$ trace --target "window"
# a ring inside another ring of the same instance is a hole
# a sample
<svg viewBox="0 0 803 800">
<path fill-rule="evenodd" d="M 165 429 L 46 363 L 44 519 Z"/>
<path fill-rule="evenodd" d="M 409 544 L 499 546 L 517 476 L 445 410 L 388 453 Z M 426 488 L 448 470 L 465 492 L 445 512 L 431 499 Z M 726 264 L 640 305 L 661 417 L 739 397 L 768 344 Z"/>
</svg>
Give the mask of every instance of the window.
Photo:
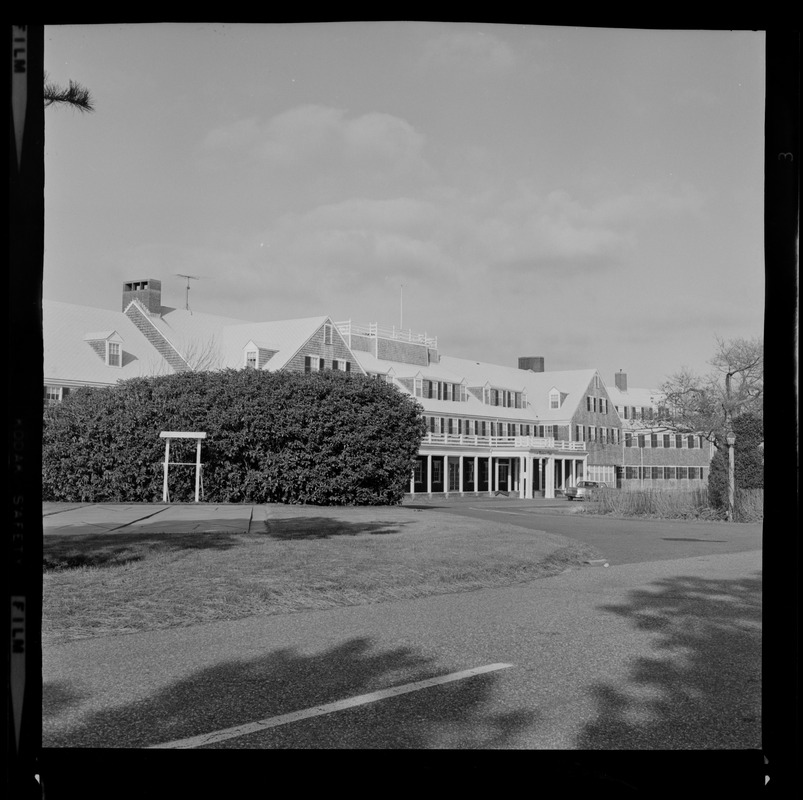
<svg viewBox="0 0 803 800">
<path fill-rule="evenodd" d="M 121 359 L 121 347 L 119 343 L 113 342 L 107 342 L 107 362 L 109 366 L 120 367 L 122 366 Z"/>
<path fill-rule="evenodd" d="M 44 386 L 44 400 L 46 405 L 54 405 L 62 400 L 62 387 L 54 386 Z"/>
<path fill-rule="evenodd" d="M 698 474 L 698 468 L 696 467 L 689 467 L 688 469 L 689 475 L 689 479 L 696 479 L 699 477 Z"/>
<path fill-rule="evenodd" d="M 631 433 L 625 433 L 625 446 L 628 447 L 633 447 L 633 434 Z"/>
<path fill-rule="evenodd" d="M 625 475 L 626 479 L 638 479 L 638 467 L 627 466 L 625 469 Z"/>
<path fill-rule="evenodd" d="M 677 479 L 688 479 L 688 467 L 677 467 Z"/>
<path fill-rule="evenodd" d="M 325 367 L 325 363 L 324 359 L 316 356 L 305 356 L 305 373 L 323 371 Z"/>
<path fill-rule="evenodd" d="M 432 479 L 433 483 L 442 483 L 442 461 L 439 459 L 433 459 L 432 464 Z"/>
<path fill-rule="evenodd" d="M 246 368 L 257 369 L 257 351 L 248 350 L 245 354 L 245 364 Z"/>
<path fill-rule="evenodd" d="M 651 434 L 650 437 L 650 447 L 653 448 L 657 448 L 658 446 L 658 435 L 656 434 Z"/>
<path fill-rule="evenodd" d="M 663 437 L 663 447 L 667 449 L 671 447 L 670 435 L 668 434 L 664 434 Z"/>
<path fill-rule="evenodd" d="M 324 325 L 324 345 L 331 345 L 333 342 L 333 326 L 328 323 Z"/>
<path fill-rule="evenodd" d="M 675 435 L 675 447 L 680 450 L 683 446 L 683 437 L 680 435 Z"/>
<path fill-rule="evenodd" d="M 694 449 L 695 447 L 695 438 L 692 434 L 687 437 L 687 445 L 689 449 Z"/>
<path fill-rule="evenodd" d="M 552 390 L 549 395 L 549 399 L 550 409 L 558 409 L 560 406 L 560 393 L 556 390 Z"/>
<path fill-rule="evenodd" d="M 672 480 L 676 478 L 676 467 L 664 467 L 663 469 L 664 473 L 663 477 L 667 480 Z"/>
<path fill-rule="evenodd" d="M 640 448 L 644 448 L 646 444 L 646 439 L 645 435 L 641 434 L 640 433 L 637 437 L 638 443 L 638 447 Z"/>
<path fill-rule="evenodd" d="M 661 480 L 663 473 L 663 467 L 651 467 L 651 476 L 652 480 Z"/>
<path fill-rule="evenodd" d="M 350 362 L 346 360 L 338 359 L 333 359 L 332 364 L 332 369 L 336 371 L 350 372 Z"/>
<path fill-rule="evenodd" d="M 423 479 L 422 468 L 422 461 L 419 459 L 417 459 L 414 466 L 414 483 L 418 484 L 422 483 Z"/>
</svg>

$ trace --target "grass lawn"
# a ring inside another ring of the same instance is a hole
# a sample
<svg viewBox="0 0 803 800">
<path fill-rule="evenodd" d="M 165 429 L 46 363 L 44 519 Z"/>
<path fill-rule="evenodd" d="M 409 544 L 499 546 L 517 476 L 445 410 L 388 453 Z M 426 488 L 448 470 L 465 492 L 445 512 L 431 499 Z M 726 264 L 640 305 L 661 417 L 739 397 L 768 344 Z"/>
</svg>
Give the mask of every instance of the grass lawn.
<svg viewBox="0 0 803 800">
<path fill-rule="evenodd" d="M 403 507 L 332 508 L 276 505 L 267 507 L 265 525 L 248 533 L 113 533 L 64 536 L 48 535 L 44 540 L 43 643 L 50 643 L 240 618 L 257 614 L 282 614 L 501 586 L 553 575 L 596 555 L 589 547 L 555 535 Z"/>
</svg>

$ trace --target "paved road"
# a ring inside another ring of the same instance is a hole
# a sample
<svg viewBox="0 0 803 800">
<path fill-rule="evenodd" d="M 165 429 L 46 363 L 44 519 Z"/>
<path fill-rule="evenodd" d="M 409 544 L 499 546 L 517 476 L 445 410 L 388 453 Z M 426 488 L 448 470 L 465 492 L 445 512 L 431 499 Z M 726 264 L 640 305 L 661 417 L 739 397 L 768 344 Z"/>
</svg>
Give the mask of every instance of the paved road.
<svg viewBox="0 0 803 800">
<path fill-rule="evenodd" d="M 230 732 L 200 747 L 212 749 L 353 748 L 631 750 L 758 748 L 760 737 L 761 553 L 740 536 L 720 543 L 716 525 L 705 540 L 697 525 L 651 522 L 640 535 L 650 539 L 656 558 L 635 557 L 632 538 L 642 530 L 614 523 L 599 532 L 597 545 L 609 543 L 610 568 L 591 567 L 512 587 L 377 605 L 244 620 L 50 646 L 44 652 L 44 743 L 46 747 L 154 747 L 220 731 Z M 571 535 L 563 525 L 589 538 L 588 519 L 542 514 L 538 519 L 507 520 Z M 490 665 L 507 665 L 499 669 L 368 702 L 376 693 Z M 686 548 L 707 547 L 704 553 L 680 559 L 667 557 L 673 547 Z M 329 713 L 311 713 L 354 698 L 360 703 Z M 612 545 L 624 535 L 631 540 L 620 561 Z"/>
<path fill-rule="evenodd" d="M 578 504 L 562 500 L 544 506 L 516 500 L 496 503 L 477 503 L 464 500 L 435 502 L 422 507 L 428 513 L 446 513 L 498 522 L 502 520 L 509 524 L 569 537 L 591 545 L 611 564 L 626 564 L 710 554 L 721 554 L 760 549 L 762 545 L 762 523 L 738 524 L 673 520 L 668 521 L 630 518 L 615 518 L 577 512 L 583 507 Z"/>
</svg>

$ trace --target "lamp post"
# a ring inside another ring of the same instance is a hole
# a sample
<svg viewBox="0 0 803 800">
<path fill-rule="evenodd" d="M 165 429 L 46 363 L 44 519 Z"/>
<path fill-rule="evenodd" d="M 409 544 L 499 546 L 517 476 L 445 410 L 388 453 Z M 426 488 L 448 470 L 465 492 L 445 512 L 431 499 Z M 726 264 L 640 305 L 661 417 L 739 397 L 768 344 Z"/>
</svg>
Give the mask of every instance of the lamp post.
<svg viewBox="0 0 803 800">
<path fill-rule="evenodd" d="M 735 478 L 734 445 L 737 437 L 730 428 L 727 432 L 726 439 L 728 446 L 728 514 L 727 518 L 729 522 L 733 522 L 734 512 Z"/>
</svg>

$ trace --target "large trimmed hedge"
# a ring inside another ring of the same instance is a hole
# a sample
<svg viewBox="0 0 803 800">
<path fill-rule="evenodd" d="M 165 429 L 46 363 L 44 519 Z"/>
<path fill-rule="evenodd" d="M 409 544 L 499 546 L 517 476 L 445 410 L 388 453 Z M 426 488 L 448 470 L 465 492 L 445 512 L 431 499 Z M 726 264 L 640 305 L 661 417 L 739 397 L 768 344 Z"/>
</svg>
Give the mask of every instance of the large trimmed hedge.
<svg viewBox="0 0 803 800">
<path fill-rule="evenodd" d="M 391 504 L 400 502 L 409 485 L 414 459 L 425 431 L 420 405 L 388 384 L 362 376 L 334 371 L 308 374 L 274 373 L 252 370 L 228 370 L 132 379 L 106 389 L 81 388 L 46 410 L 43 435 L 43 496 L 45 500 L 104 502 L 162 501 L 164 444 L 160 431 L 205 431 L 207 436 L 202 445 L 204 499 L 209 502 L 304 503 L 323 505 Z M 191 500 L 194 496 L 194 467 L 171 465 L 169 483 L 171 501 Z M 195 462 L 195 440 L 171 441 L 171 461 Z"/>
</svg>

